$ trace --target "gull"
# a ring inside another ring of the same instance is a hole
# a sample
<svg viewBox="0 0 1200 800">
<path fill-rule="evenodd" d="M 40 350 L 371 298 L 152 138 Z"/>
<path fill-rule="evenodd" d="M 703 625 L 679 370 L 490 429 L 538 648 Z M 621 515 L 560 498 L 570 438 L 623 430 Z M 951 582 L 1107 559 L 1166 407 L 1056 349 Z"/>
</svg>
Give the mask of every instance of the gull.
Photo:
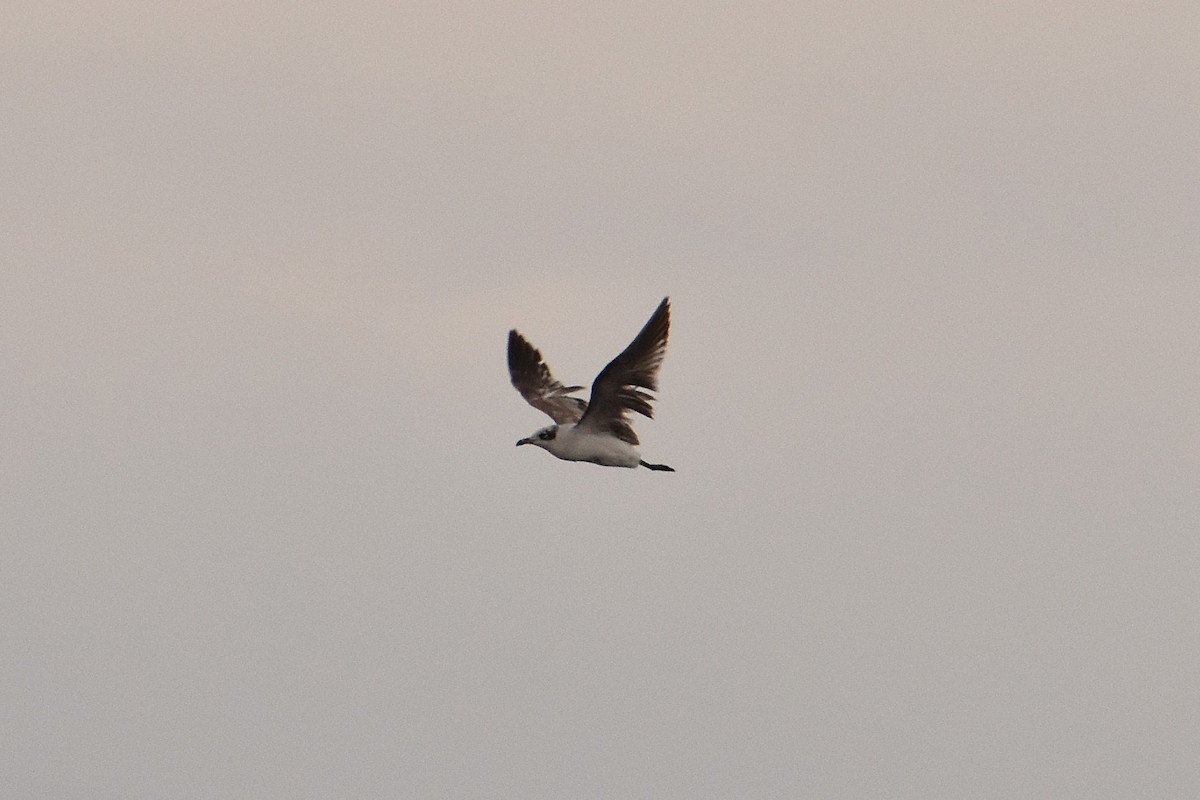
<svg viewBox="0 0 1200 800">
<path fill-rule="evenodd" d="M 653 396 L 641 389 L 657 391 L 657 373 L 665 355 L 669 326 L 669 298 L 664 298 L 648 321 L 632 342 L 599 373 L 593 382 L 589 401 L 569 395 L 585 387 L 566 386 L 554 379 L 540 352 L 515 329 L 510 330 L 508 340 L 508 365 L 512 384 L 530 405 L 550 416 L 555 423 L 517 441 L 515 445 L 536 445 L 562 460 L 589 462 L 605 466 L 635 468 L 639 466 L 658 471 L 674 471 L 670 466 L 642 461 L 638 448 L 639 440 L 627 416 L 630 410 L 651 418 Z"/>
</svg>

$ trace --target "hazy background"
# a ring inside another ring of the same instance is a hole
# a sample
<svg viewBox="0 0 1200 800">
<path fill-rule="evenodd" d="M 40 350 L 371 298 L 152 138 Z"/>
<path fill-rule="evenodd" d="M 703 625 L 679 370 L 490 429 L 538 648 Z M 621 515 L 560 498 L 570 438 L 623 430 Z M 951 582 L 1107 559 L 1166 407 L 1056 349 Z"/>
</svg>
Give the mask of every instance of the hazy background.
<svg viewBox="0 0 1200 800">
<path fill-rule="evenodd" d="M 1196 3 L 547 3 L 17 2 L 0 11 L 0 668 L 0 793 L 11 798 L 1192 798 L 1200 794 L 1200 54 Z M 546 423 L 507 384 L 505 332 L 516 325 L 543 350 L 561 380 L 587 383 L 670 293 L 675 313 L 656 420 L 639 423 L 646 458 L 676 466 L 675 475 L 570 464 L 512 443 Z"/>
</svg>

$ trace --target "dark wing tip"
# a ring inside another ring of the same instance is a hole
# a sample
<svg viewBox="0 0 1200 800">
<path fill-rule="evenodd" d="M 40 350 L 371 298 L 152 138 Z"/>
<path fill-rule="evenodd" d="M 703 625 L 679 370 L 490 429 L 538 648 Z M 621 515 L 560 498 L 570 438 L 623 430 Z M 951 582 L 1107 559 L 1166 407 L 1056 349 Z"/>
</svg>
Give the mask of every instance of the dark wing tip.
<svg viewBox="0 0 1200 800">
<path fill-rule="evenodd" d="M 529 344 L 519 332 L 516 328 L 509 330 L 508 337 L 508 349 L 511 354 L 514 349 L 524 345 L 528 346 Z"/>
<path fill-rule="evenodd" d="M 531 368 L 535 369 L 541 361 L 540 352 L 515 329 L 511 329 L 508 336 L 507 357 L 510 373 L 514 378 L 517 373 Z"/>
<path fill-rule="evenodd" d="M 660 342 L 666 339 L 669 331 L 670 321 L 670 302 L 669 297 L 664 297 L 636 338 L 634 342 Z"/>
<path fill-rule="evenodd" d="M 651 322 L 659 322 L 661 325 L 661 336 L 665 341 L 670 325 L 670 301 L 669 297 L 664 297 L 655 311 L 651 318 Z"/>
</svg>

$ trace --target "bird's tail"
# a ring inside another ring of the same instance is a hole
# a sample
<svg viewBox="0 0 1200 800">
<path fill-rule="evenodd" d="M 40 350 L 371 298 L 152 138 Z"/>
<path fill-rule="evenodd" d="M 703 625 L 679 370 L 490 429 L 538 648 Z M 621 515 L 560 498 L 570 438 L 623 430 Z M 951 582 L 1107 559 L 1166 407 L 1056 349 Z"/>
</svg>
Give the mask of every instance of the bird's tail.
<svg viewBox="0 0 1200 800">
<path fill-rule="evenodd" d="M 672 472 L 676 471 L 672 467 L 660 464 L 650 464 L 643 460 L 640 460 L 640 465 L 651 470 L 660 471 L 668 471 Z"/>
</svg>

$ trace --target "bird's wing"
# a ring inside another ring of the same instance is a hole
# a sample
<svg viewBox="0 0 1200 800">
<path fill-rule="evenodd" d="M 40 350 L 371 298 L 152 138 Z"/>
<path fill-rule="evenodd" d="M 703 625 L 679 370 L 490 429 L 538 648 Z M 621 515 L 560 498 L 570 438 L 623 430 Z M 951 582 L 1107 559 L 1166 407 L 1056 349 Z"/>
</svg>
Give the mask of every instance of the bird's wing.
<svg viewBox="0 0 1200 800">
<path fill-rule="evenodd" d="M 657 372 L 665 356 L 669 329 L 669 299 L 665 297 L 649 320 L 631 343 L 601 371 L 593 383 L 590 402 L 585 413 L 578 423 L 578 429 L 610 434 L 634 446 L 640 443 L 627 416 L 627 411 L 634 411 L 648 417 L 653 417 L 651 403 L 655 398 L 641 389 L 657 391 Z"/>
<path fill-rule="evenodd" d="M 529 404 L 547 414 L 558 424 L 574 423 L 581 419 L 587 408 L 587 402 L 580 398 L 567 396 L 573 392 L 581 390 L 582 386 L 565 386 L 553 378 L 539 351 L 514 329 L 509 332 L 507 357 L 511 381 L 513 385 Z"/>
</svg>

